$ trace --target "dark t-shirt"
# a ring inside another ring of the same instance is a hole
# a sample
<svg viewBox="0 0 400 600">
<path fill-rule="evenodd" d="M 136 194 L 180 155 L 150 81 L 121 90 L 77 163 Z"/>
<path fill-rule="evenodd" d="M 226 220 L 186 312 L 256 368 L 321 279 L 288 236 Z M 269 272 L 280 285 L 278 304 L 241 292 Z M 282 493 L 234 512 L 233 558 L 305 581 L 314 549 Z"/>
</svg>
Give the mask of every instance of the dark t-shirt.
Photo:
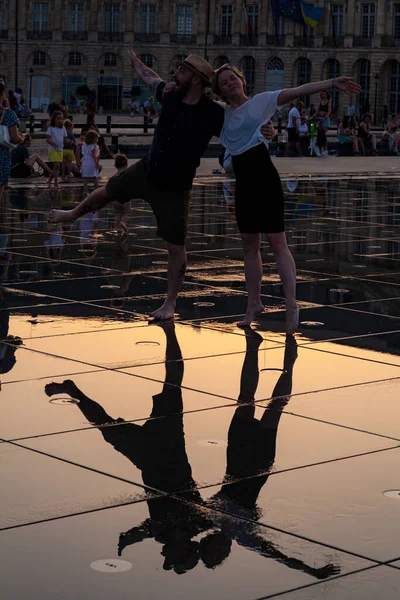
<svg viewBox="0 0 400 600">
<path fill-rule="evenodd" d="M 20 143 L 12 152 L 12 168 L 13 168 L 17 165 L 23 165 L 25 162 L 29 157 L 29 152 L 28 148 L 24 145 Z"/>
<path fill-rule="evenodd" d="M 167 94 L 163 99 L 162 92 L 166 84 L 162 81 L 157 90 L 156 99 L 163 104 L 157 126 L 155 130 L 151 149 L 146 159 L 146 163 L 151 183 L 175 190 L 190 190 L 196 170 L 211 138 L 220 135 L 224 119 L 224 111 L 222 107 L 208 98 L 204 95 L 197 104 L 191 105 L 184 103 L 179 95 L 173 93 Z"/>
</svg>

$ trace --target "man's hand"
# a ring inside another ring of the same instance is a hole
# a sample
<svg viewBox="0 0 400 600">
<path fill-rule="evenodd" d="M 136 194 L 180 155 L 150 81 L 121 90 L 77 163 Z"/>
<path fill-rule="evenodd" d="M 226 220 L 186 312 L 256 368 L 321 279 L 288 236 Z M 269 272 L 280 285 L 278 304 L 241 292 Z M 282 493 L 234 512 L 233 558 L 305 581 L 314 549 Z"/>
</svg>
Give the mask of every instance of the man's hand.
<svg viewBox="0 0 400 600">
<path fill-rule="evenodd" d="M 133 48 L 132 44 L 129 44 L 129 47 L 128 52 L 130 61 L 133 68 L 135 67 L 135 64 L 138 57 L 137 56 L 133 49 Z"/>
<path fill-rule="evenodd" d="M 165 95 L 170 93 L 174 91 L 176 87 L 176 83 L 174 82 L 170 82 L 166 84 L 163 90 L 162 94 L 163 98 Z"/>
<path fill-rule="evenodd" d="M 271 121 L 269 121 L 269 122 L 263 125 L 260 130 L 262 134 L 267 140 L 271 140 L 276 136 L 276 132 L 273 125 Z"/>
</svg>

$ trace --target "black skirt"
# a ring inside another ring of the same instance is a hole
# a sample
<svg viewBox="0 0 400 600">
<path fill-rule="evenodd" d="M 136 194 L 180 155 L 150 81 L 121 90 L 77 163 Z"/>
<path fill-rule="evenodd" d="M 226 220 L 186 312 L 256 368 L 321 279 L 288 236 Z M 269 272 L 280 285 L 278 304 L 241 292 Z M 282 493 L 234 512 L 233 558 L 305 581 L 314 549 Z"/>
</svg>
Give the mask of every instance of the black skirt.
<svg viewBox="0 0 400 600">
<path fill-rule="evenodd" d="M 262 143 L 240 155 L 232 156 L 232 163 L 236 177 L 235 200 L 235 210 L 237 223 L 241 233 L 279 233 L 284 231 L 284 198 L 282 186 L 279 174 L 271 160 L 267 147 Z"/>
</svg>

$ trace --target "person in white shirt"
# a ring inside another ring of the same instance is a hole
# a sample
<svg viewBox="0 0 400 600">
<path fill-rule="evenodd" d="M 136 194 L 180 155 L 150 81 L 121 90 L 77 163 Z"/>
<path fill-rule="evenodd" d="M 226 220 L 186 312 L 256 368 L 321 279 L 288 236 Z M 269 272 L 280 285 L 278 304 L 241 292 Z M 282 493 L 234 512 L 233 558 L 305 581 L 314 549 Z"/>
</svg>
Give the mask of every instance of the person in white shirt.
<svg viewBox="0 0 400 600">
<path fill-rule="evenodd" d="M 299 130 L 301 122 L 301 118 L 300 114 L 304 107 L 303 102 L 297 101 L 296 105 L 292 107 L 289 112 L 287 129 L 288 135 L 288 142 L 286 146 L 285 155 L 287 157 L 289 157 L 294 145 L 295 147 L 296 156 L 301 157 L 302 155 Z"/>
<path fill-rule="evenodd" d="M 248 294 L 246 314 L 239 326 L 249 326 L 256 316 L 265 311 L 261 298 L 262 263 L 260 251 L 261 234 L 265 233 L 275 256 L 286 299 L 286 333 L 291 336 L 297 328 L 299 320 L 299 311 L 296 300 L 296 269 L 293 257 L 288 247 L 284 230 L 284 197 L 279 175 L 271 160 L 265 140 L 260 134 L 261 125 L 269 120 L 279 107 L 300 96 L 308 96 L 330 89 L 335 88 L 351 96 L 357 94 L 362 88 L 350 78 L 343 77 L 302 85 L 296 88 L 287 89 L 257 94 L 250 100 L 246 93 L 246 82 L 243 75 L 236 67 L 227 64 L 216 70 L 211 79 L 214 93 L 226 102 L 224 122 L 220 138 L 221 143 L 231 154 L 236 178 L 235 201 L 235 214 L 243 242 L 246 283 Z"/>
</svg>

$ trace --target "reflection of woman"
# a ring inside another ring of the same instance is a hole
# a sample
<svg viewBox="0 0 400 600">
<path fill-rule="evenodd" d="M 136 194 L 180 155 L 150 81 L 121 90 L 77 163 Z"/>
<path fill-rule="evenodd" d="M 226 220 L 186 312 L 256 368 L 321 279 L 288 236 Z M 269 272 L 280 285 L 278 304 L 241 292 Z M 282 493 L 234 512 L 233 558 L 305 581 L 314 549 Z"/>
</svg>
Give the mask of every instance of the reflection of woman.
<svg viewBox="0 0 400 600">
<path fill-rule="evenodd" d="M 346 77 L 308 84 L 296 88 L 258 94 L 251 99 L 247 96 L 244 75 L 231 65 L 225 65 L 215 71 L 212 79 L 213 91 L 227 102 L 224 123 L 220 138 L 222 145 L 231 153 L 236 177 L 235 206 L 236 218 L 242 238 L 248 299 L 245 319 L 238 325 L 247 326 L 265 309 L 261 301 L 262 262 L 260 252 L 261 234 L 265 233 L 274 253 L 286 300 L 286 332 L 291 335 L 298 327 L 298 309 L 296 301 L 296 271 L 294 261 L 287 245 L 284 229 L 284 199 L 280 177 L 270 158 L 267 147 L 260 136 L 260 127 L 274 115 L 278 107 L 300 96 L 310 95 L 334 87 L 347 93 L 356 93 L 359 86 Z M 265 197 L 259 197 L 265 189 Z"/>
<path fill-rule="evenodd" d="M 12 143 L 17 144 L 22 143 L 23 139 L 18 132 L 18 127 L 19 121 L 14 111 L 10 109 L 5 94 L 5 88 L 4 84 L 0 83 L 0 124 L 8 128 L 10 139 Z M 10 149 L 0 145 L 0 202 L 4 192 L 4 188 L 8 183 L 11 171 L 11 151 Z"/>
<path fill-rule="evenodd" d="M 327 154 L 327 138 L 326 134 L 330 126 L 330 118 L 332 111 L 332 99 L 331 94 L 327 91 L 322 91 L 320 95 L 320 103 L 316 112 L 315 116 L 318 121 L 318 125 L 317 144 L 322 150 L 322 155 Z"/>
</svg>

